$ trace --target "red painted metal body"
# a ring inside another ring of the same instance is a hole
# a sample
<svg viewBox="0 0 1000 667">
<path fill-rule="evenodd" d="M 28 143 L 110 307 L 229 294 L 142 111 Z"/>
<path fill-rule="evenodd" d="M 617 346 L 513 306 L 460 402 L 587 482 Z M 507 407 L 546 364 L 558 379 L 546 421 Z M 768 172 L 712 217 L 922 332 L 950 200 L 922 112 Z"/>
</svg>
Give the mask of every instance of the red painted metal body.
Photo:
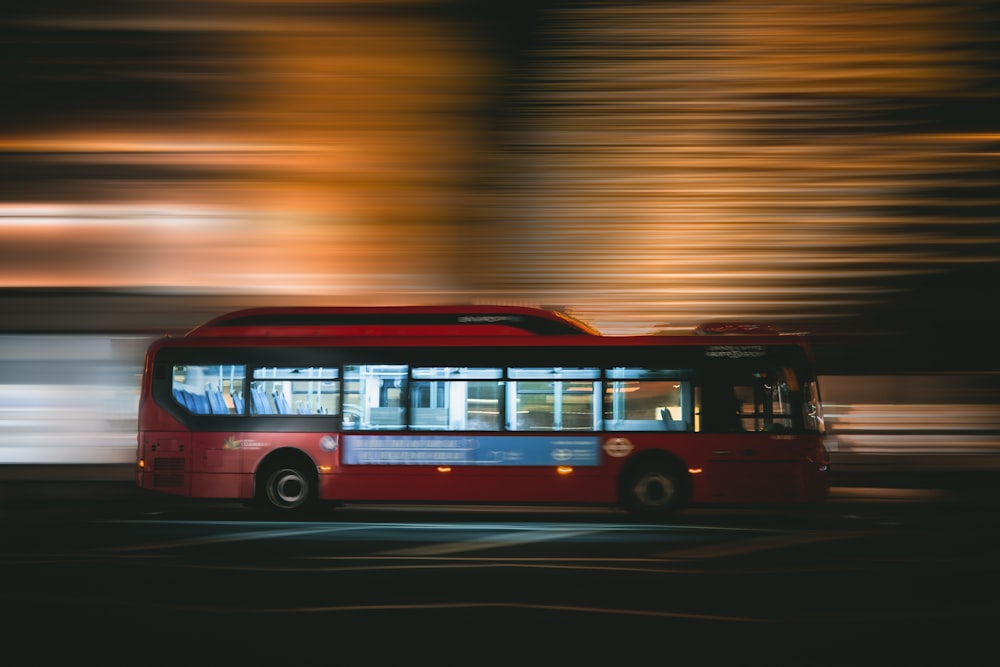
<svg viewBox="0 0 1000 667">
<path fill-rule="evenodd" d="M 486 307 L 434 307 L 386 309 L 259 309 L 217 319 L 180 337 L 160 339 L 149 348 L 141 391 L 136 482 L 140 488 L 196 498 L 252 499 L 263 482 L 257 477 L 275 452 L 293 452 L 316 472 L 318 499 L 337 501 L 505 503 L 620 504 L 624 472 L 631 462 L 647 454 L 666 455 L 683 470 L 688 503 L 816 503 L 827 495 L 827 455 L 821 431 L 735 433 L 614 431 L 596 429 L 583 435 L 595 441 L 599 459 L 592 465 L 567 467 L 534 465 L 493 467 L 480 465 L 354 465 L 344 461 L 344 440 L 352 432 L 331 419 L 290 419 L 286 426 L 249 415 L 202 422 L 188 417 L 153 386 L 164 381 L 158 360 L 167 349 L 173 354 L 257 354 L 261 351 L 307 351 L 300 358 L 316 353 L 349 354 L 356 349 L 376 358 L 381 350 L 396 361 L 408 353 L 459 349 L 464 359 L 482 355 L 484 365 L 500 352 L 508 359 L 522 353 L 530 359 L 593 356 L 597 365 L 616 358 L 616 350 L 653 357 L 663 348 L 772 349 L 791 347 L 801 350 L 808 365 L 808 349 L 802 336 L 781 336 L 765 331 L 738 335 L 707 334 L 684 336 L 603 336 L 562 316 L 531 309 Z M 441 435 L 405 429 L 380 431 L 380 435 L 412 441 Z M 490 435 L 511 440 L 537 437 L 536 433 L 502 431 Z M 448 433 L 448 437 L 478 438 L 482 433 Z M 447 322 L 453 317 L 469 319 L 459 323 Z"/>
</svg>

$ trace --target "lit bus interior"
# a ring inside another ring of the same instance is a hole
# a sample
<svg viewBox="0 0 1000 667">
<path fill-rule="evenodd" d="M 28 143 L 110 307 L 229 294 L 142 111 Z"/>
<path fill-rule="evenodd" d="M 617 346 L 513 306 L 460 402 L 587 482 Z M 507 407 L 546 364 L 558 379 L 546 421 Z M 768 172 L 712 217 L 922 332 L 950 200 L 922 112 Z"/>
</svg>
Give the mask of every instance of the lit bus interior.
<svg viewBox="0 0 1000 667">
<path fill-rule="evenodd" d="M 702 405 L 711 390 L 696 384 L 694 370 L 615 367 L 606 369 L 553 367 L 525 368 L 412 367 L 396 364 L 347 365 L 343 367 L 253 367 L 248 377 L 246 365 L 173 365 L 172 394 L 178 405 L 193 415 L 272 415 L 340 417 L 343 430 L 498 431 L 733 431 L 756 432 L 795 429 L 793 397 L 800 387 L 793 368 L 761 370 L 734 378 L 723 390 L 736 400 L 731 409 L 703 417 Z M 804 402 L 804 429 L 819 430 L 816 396 Z"/>
</svg>

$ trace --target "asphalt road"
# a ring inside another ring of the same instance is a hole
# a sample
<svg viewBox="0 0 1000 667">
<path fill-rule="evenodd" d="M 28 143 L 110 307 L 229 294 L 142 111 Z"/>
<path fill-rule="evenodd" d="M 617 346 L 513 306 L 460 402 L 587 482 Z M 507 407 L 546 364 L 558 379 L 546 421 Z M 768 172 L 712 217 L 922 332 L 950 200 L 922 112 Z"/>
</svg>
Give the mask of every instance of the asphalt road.
<svg viewBox="0 0 1000 667">
<path fill-rule="evenodd" d="M 937 488 L 838 487 L 827 504 L 809 508 L 692 509 L 666 524 L 647 524 L 610 509 L 349 506 L 295 522 L 262 518 L 236 503 L 202 503 L 139 495 L 122 498 L 95 492 L 87 501 L 53 497 L 5 504 L 1 515 L 0 598 L 8 616 L 3 624 L 6 650 L 41 662 L 99 657 L 104 663 L 351 664 L 360 659 L 372 664 L 571 663 L 698 660 L 698 664 L 980 664 L 980 652 L 991 647 L 1000 582 L 1000 493 L 958 494 Z"/>
</svg>

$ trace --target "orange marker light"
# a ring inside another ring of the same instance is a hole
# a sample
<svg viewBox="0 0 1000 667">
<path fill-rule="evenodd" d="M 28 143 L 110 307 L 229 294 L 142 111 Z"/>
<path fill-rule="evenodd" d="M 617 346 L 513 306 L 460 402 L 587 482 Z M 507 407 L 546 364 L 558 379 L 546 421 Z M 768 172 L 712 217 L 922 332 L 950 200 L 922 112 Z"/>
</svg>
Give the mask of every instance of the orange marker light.
<svg viewBox="0 0 1000 667">
<path fill-rule="evenodd" d="M 561 466 L 557 468 L 558 474 L 563 475 L 567 475 L 573 473 L 573 468 L 566 466 Z"/>
<path fill-rule="evenodd" d="M 442 473 L 446 473 L 451 472 L 452 468 L 448 466 L 441 466 L 437 467 L 437 470 Z"/>
<path fill-rule="evenodd" d="M 687 473 L 694 475 L 700 474 L 704 471 L 703 470 L 702 468 L 689 468 Z"/>
</svg>

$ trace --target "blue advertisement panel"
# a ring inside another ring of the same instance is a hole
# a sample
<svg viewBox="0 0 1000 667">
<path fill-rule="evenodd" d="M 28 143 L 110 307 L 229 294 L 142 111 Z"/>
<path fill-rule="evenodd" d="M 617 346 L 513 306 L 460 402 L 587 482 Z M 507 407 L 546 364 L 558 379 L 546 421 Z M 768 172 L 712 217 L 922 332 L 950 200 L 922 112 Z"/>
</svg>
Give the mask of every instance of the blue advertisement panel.
<svg viewBox="0 0 1000 667">
<path fill-rule="evenodd" d="M 559 465 L 576 466 L 597 466 L 600 461 L 599 437 L 593 436 L 567 436 L 563 435 L 521 436 L 417 435 L 402 434 L 388 435 L 343 435 L 342 463 L 348 465 L 412 465 L 547 466 Z"/>
</svg>

